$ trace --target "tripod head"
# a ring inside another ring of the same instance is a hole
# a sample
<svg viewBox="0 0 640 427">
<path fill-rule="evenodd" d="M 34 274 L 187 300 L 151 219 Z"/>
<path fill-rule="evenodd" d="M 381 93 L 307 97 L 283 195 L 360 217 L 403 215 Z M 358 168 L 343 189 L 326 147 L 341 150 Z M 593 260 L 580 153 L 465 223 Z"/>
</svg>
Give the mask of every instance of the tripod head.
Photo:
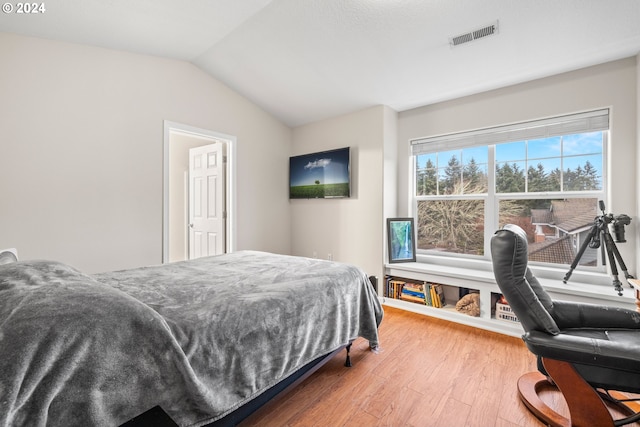
<svg viewBox="0 0 640 427">
<path fill-rule="evenodd" d="M 613 285 L 618 294 L 622 296 L 622 286 L 618 276 L 618 270 L 616 265 L 616 261 L 618 262 L 627 279 L 634 277 L 629 274 L 615 243 L 625 242 L 624 233 L 624 226 L 629 224 L 631 219 L 628 215 L 622 214 L 620 215 L 606 214 L 604 202 L 601 199 L 598 204 L 602 214 L 596 217 L 593 225 L 586 239 L 581 246 L 569 270 L 562 281 L 566 284 L 572 273 L 585 251 L 587 247 L 594 249 L 600 248 L 603 241 L 602 261 L 604 265 L 608 259 L 613 279 Z M 609 225 L 613 225 L 614 231 L 616 238 L 615 242 L 609 230 Z M 605 259 L 605 250 L 607 257 Z"/>
<path fill-rule="evenodd" d="M 597 216 L 594 220 L 594 227 L 597 228 L 598 232 L 592 233 L 591 237 L 588 241 L 588 247 L 594 249 L 598 249 L 601 245 L 601 241 L 600 237 L 601 233 L 607 230 L 608 225 L 612 219 L 612 214 L 607 215 L 605 212 L 605 204 L 601 199 L 599 202 L 599 207 L 602 213 L 602 215 Z"/>
<path fill-rule="evenodd" d="M 624 214 L 615 215 L 611 213 L 607 214 L 605 212 L 605 207 L 604 202 L 600 199 L 599 204 L 600 210 L 602 211 L 602 215 L 596 218 L 595 222 L 601 221 L 601 227 L 612 225 L 614 233 L 616 243 L 622 243 L 626 242 L 625 235 L 625 225 L 630 225 L 631 219 L 628 215 Z M 600 246 L 598 245 L 596 248 Z"/>
</svg>

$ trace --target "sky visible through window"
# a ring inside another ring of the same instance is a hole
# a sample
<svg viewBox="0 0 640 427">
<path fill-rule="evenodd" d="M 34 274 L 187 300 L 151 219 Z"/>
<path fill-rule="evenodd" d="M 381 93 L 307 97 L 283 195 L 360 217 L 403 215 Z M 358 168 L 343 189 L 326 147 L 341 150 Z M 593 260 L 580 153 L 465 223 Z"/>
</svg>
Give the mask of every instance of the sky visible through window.
<svg viewBox="0 0 640 427">
<path fill-rule="evenodd" d="M 496 144 L 495 149 L 495 163 L 496 167 L 512 166 L 525 173 L 533 169 L 539 173 L 550 174 L 555 171 L 561 171 L 564 175 L 569 171 L 573 173 L 588 174 L 597 182 L 596 186 L 601 188 L 602 184 L 603 164 L 603 132 L 590 132 L 584 133 Z M 473 163 L 478 172 L 487 173 L 489 154 L 488 146 L 473 147 L 422 154 L 416 157 L 416 163 L 417 171 L 437 170 L 439 180 L 451 175 L 454 165 L 461 171 Z"/>
<path fill-rule="evenodd" d="M 553 164 L 555 166 L 560 167 L 559 157 L 563 160 L 563 169 L 572 169 L 583 166 L 588 159 L 594 166 L 602 165 L 602 147 L 603 141 L 602 132 L 587 133 L 577 134 L 525 141 L 513 142 L 496 145 L 496 162 L 508 162 L 529 160 L 530 165 L 537 160 L 542 161 L 545 166 Z"/>
</svg>

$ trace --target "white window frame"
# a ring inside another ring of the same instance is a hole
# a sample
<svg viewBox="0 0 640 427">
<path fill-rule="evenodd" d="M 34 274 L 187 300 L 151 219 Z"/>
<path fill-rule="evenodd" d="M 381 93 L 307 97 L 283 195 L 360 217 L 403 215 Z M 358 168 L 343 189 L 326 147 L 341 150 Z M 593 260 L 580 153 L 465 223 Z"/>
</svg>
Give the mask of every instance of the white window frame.
<svg viewBox="0 0 640 427">
<path fill-rule="evenodd" d="M 410 192 L 410 214 L 418 225 L 418 200 L 485 199 L 485 223 L 484 256 L 447 253 L 417 249 L 417 262 L 436 262 L 445 265 L 470 267 L 470 265 L 482 270 L 489 268 L 490 254 L 490 237 L 498 226 L 498 203 L 504 199 L 536 199 L 565 197 L 596 198 L 604 201 L 608 207 L 608 187 L 609 175 L 607 158 L 610 154 L 609 122 L 610 110 L 607 108 L 505 125 L 410 140 L 410 183 L 408 187 Z M 495 194 L 495 145 L 506 142 L 537 139 L 552 136 L 576 134 L 603 130 L 603 144 L 602 185 L 601 190 L 575 192 L 513 193 Z M 471 146 L 488 146 L 488 192 L 483 194 L 426 196 L 416 196 L 416 156 L 420 154 L 473 147 Z M 531 266 L 539 273 L 550 278 L 562 278 L 567 270 L 567 266 L 531 262 Z M 594 272 L 605 274 L 606 270 L 599 259 L 599 265 L 595 267 L 580 267 L 574 272 L 574 276 L 583 271 L 589 274 Z"/>
</svg>

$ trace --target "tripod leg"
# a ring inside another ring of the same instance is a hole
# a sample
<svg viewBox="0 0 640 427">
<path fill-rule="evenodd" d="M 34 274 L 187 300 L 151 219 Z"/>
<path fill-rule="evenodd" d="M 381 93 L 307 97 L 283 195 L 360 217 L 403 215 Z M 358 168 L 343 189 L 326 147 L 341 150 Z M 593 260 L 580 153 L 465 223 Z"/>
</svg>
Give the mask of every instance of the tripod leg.
<svg viewBox="0 0 640 427">
<path fill-rule="evenodd" d="M 591 229 L 588 234 L 586 239 L 582 244 L 578 252 L 571 265 L 569 270 L 564 277 L 563 282 L 566 284 L 579 262 L 579 261 L 589 245 L 593 238 L 600 229 L 596 223 Z"/>
<path fill-rule="evenodd" d="M 635 277 L 628 273 L 626 265 L 615 243 L 608 230 L 605 231 L 607 232 L 603 231 L 606 246 L 610 256 L 609 255 L 610 262 L 613 265 L 612 259 L 614 256 L 624 274 L 626 279 L 632 279 Z M 612 272 L 615 272 L 614 277 L 614 288 L 618 291 L 619 295 L 622 295 L 622 285 L 621 285 L 617 275 L 617 268 L 615 271 L 615 264 L 612 268 Z M 629 287 L 633 287 L 630 283 Z M 610 255 L 613 254 L 613 257 Z"/>
<path fill-rule="evenodd" d="M 620 267 L 624 274 L 626 279 L 630 279 L 629 278 L 633 279 L 635 277 L 629 273 L 628 273 L 626 265 L 624 262 L 615 242 L 612 238 L 609 239 L 611 239 L 610 243 L 611 249 Z"/>
<path fill-rule="evenodd" d="M 611 272 L 613 279 L 613 284 L 615 289 L 619 295 L 622 295 L 622 285 L 618 277 L 618 271 L 614 257 L 614 249 L 618 254 L 619 257 L 619 252 L 617 252 L 617 248 L 610 234 L 605 227 L 602 231 L 602 235 L 603 239 L 610 265 Z M 625 268 L 626 271 L 626 265 Z"/>
</svg>

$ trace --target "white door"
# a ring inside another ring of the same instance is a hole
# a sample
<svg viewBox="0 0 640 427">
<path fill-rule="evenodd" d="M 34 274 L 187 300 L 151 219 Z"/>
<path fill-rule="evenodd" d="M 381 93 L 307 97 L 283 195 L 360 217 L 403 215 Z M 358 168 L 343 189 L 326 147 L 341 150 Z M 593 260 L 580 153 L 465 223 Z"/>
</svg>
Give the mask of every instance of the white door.
<svg viewBox="0 0 640 427">
<path fill-rule="evenodd" d="M 217 143 L 189 149 L 189 259 L 225 253 L 225 171 L 223 143 Z"/>
</svg>

